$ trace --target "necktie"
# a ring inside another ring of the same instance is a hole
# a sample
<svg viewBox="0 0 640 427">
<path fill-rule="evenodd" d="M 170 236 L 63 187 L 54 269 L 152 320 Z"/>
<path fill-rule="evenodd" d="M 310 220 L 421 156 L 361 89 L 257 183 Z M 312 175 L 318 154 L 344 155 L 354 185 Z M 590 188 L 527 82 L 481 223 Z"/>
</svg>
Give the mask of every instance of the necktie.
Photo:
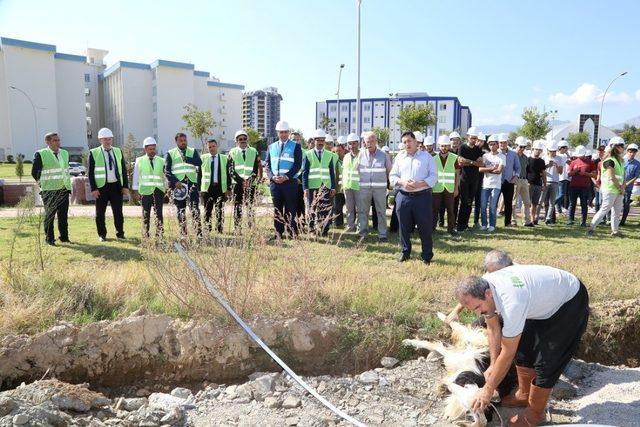
<svg viewBox="0 0 640 427">
<path fill-rule="evenodd" d="M 212 170 L 212 181 L 214 184 L 218 184 L 218 177 L 216 169 L 216 163 L 217 155 L 212 157 L 212 161 L 213 165 Z"/>
<path fill-rule="evenodd" d="M 243 161 L 244 160 L 246 160 L 246 150 L 242 150 Z"/>
<path fill-rule="evenodd" d="M 316 149 L 316 154 L 318 158 L 318 160 L 322 161 L 321 160 L 321 152 L 317 150 Z"/>
<path fill-rule="evenodd" d="M 152 169 L 153 169 L 153 157 L 149 157 L 149 161 Z"/>
<path fill-rule="evenodd" d="M 109 158 L 108 166 L 109 170 L 112 170 L 113 168 L 113 160 L 111 150 L 106 150 L 107 154 Z"/>
</svg>

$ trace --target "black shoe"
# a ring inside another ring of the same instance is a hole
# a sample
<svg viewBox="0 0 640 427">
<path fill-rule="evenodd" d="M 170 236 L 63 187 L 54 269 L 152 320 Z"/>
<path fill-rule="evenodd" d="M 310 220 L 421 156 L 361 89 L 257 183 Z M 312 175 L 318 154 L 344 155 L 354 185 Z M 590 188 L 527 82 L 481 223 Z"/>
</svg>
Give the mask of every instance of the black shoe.
<svg viewBox="0 0 640 427">
<path fill-rule="evenodd" d="M 592 237 L 594 233 L 594 230 L 590 228 L 589 228 L 586 233 L 585 232 L 586 237 Z"/>
<path fill-rule="evenodd" d="M 116 236 L 118 240 L 126 240 L 126 238 L 124 234 Z"/>
<path fill-rule="evenodd" d="M 98 240 L 101 242 L 105 242 L 107 241 L 106 237 L 100 236 L 99 236 Z"/>
<path fill-rule="evenodd" d="M 385 236 L 379 236 L 378 238 L 379 242 L 387 242 L 388 240 L 389 239 Z"/>
<path fill-rule="evenodd" d="M 566 224 L 570 226 L 572 226 L 574 223 L 574 221 L 568 220 Z"/>
<path fill-rule="evenodd" d="M 46 244 L 50 246 L 56 246 L 55 241 L 47 241 Z"/>
<path fill-rule="evenodd" d="M 618 231 L 619 232 L 612 232 L 611 235 L 612 237 L 616 237 L 620 238 L 624 237 L 624 235 Z"/>
<path fill-rule="evenodd" d="M 71 243 L 69 239 L 68 238 L 64 239 L 60 238 L 59 241 L 62 243 Z"/>
<path fill-rule="evenodd" d="M 533 223 L 534 226 L 537 226 L 539 221 L 538 220 L 534 220 Z"/>
<path fill-rule="evenodd" d="M 426 260 L 422 260 L 422 263 L 428 266 L 430 265 L 430 261 Z"/>
<path fill-rule="evenodd" d="M 619 226 L 625 226 L 625 222 L 621 221 L 619 224 Z"/>
<path fill-rule="evenodd" d="M 580 227 L 587 227 L 587 224 L 586 223 L 582 223 L 581 222 Z"/>
<path fill-rule="evenodd" d="M 398 258 L 398 262 L 404 262 L 410 259 L 410 255 L 408 254 L 401 254 Z"/>
</svg>

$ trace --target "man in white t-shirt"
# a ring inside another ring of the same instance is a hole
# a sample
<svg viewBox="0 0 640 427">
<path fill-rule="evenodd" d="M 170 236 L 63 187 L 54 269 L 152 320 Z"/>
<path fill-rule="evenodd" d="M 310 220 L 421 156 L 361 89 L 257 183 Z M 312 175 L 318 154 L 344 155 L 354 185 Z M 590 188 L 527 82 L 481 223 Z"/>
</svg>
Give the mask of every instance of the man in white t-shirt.
<svg viewBox="0 0 640 427">
<path fill-rule="evenodd" d="M 568 175 L 568 167 L 571 160 L 569 155 L 568 148 L 569 146 L 566 140 L 562 139 L 558 144 L 558 151 L 557 156 L 561 161 L 563 168 L 561 174 L 560 172 L 559 181 L 558 192 L 555 203 L 556 207 L 556 213 L 562 214 L 563 209 L 568 209 L 569 201 L 568 193 L 569 191 L 569 184 L 571 179 Z M 555 223 L 555 216 L 554 214 L 553 222 Z"/>
<path fill-rule="evenodd" d="M 508 371 L 515 357 L 518 374 L 518 390 L 515 395 L 503 399 L 503 405 L 527 407 L 524 411 L 512 418 L 510 425 L 523 426 L 534 426 L 544 420 L 544 410 L 553 387 L 578 347 L 589 317 L 588 294 L 584 285 L 573 274 L 556 268 L 539 265 L 513 265 L 479 277 L 467 277 L 456 288 L 456 297 L 464 307 L 484 316 L 488 329 L 489 347 L 491 363 L 485 374 L 486 384 L 478 393 L 472 409 L 477 411 L 482 410 L 488 405 L 493 393 Z M 499 317 L 504 321 L 501 327 Z"/>
<path fill-rule="evenodd" d="M 540 203 L 538 206 L 538 210 L 537 214 L 538 216 L 544 203 L 545 208 L 545 224 L 548 225 L 555 223 L 555 202 L 557 197 L 558 191 L 560 174 L 563 172 L 563 160 L 566 164 L 566 159 L 563 159 L 557 155 L 558 143 L 552 140 L 553 141 L 547 141 L 547 154 L 542 158 L 545 160 L 546 168 L 546 185 L 543 189 Z"/>
<path fill-rule="evenodd" d="M 484 174 L 481 193 L 481 230 L 494 231 L 496 226 L 497 209 L 497 205 L 502 185 L 502 175 L 506 162 L 506 156 L 498 151 L 498 135 L 494 134 L 489 137 L 488 143 L 490 151 L 484 154 L 482 158 L 484 166 L 479 168 L 479 172 Z M 489 221 L 487 224 L 487 207 L 489 207 Z"/>
</svg>

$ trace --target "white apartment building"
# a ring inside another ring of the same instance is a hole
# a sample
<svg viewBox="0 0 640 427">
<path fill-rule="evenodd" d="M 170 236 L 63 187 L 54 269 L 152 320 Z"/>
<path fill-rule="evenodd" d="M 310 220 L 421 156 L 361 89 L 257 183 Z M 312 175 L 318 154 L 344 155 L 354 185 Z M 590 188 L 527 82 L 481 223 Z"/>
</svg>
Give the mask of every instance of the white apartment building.
<svg viewBox="0 0 640 427">
<path fill-rule="evenodd" d="M 400 141 L 401 131 L 396 121 L 402 108 L 409 105 L 422 106 L 429 104 L 438 117 L 435 125 L 427 127 L 426 134 L 436 137 L 457 129 L 464 137 L 473 120 L 469 107 L 462 105 L 457 97 L 430 96 L 426 93 L 399 93 L 387 98 L 361 98 L 361 112 L 359 116 L 362 131 L 370 130 L 375 127 L 386 128 L 390 130 L 389 146 L 396 149 Z M 343 135 L 357 131 L 356 114 L 357 103 L 355 99 L 340 99 L 338 112 L 338 100 L 329 100 L 316 102 L 316 127 L 320 127 L 324 117 L 328 117 L 336 134 Z"/>
<path fill-rule="evenodd" d="M 212 133 L 218 140 L 222 149 L 227 150 L 233 146 L 233 135 L 241 126 L 242 92 L 245 86 L 221 82 L 207 72 L 196 71 L 194 65 L 157 59 L 152 65 L 121 61 L 106 69 L 104 58 L 109 51 L 88 48 L 83 56 L 57 52 L 53 45 L 0 37 L 0 161 L 5 160 L 7 155 L 23 154 L 31 159 L 35 151 L 44 146 L 43 136 L 46 132 L 56 131 L 60 134 L 63 146 L 76 159 L 89 148 L 97 146 L 97 130 L 105 126 L 113 129 L 116 145 L 124 145 L 130 133 L 140 144 L 146 136 L 155 136 L 159 143 L 159 150 L 163 153 L 174 146 L 174 134 L 183 130 L 184 106 L 190 103 L 202 110 L 212 111 L 216 125 Z M 200 147 L 199 141 L 191 141 L 192 146 Z"/>
<path fill-rule="evenodd" d="M 280 103 L 282 100 L 282 95 L 278 93 L 277 88 L 273 87 L 268 87 L 261 90 L 244 92 L 242 102 L 242 124 L 245 129 L 251 128 L 259 132 L 261 135 L 269 140 L 275 140 L 277 136 L 275 129 L 275 125 L 280 119 Z"/>
</svg>

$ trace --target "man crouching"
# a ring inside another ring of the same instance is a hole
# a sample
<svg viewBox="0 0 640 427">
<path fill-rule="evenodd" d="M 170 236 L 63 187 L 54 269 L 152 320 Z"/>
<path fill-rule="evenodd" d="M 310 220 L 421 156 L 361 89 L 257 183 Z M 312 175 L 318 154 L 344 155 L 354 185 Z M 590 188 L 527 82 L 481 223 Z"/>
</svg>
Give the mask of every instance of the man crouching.
<svg viewBox="0 0 640 427">
<path fill-rule="evenodd" d="M 574 353 L 586 328 L 589 314 L 587 289 L 576 276 L 560 269 L 538 265 L 512 265 L 479 277 L 467 277 L 456 287 L 456 296 L 461 305 L 483 316 L 487 323 L 491 364 L 485 373 L 486 383 L 475 398 L 472 409 L 477 412 L 484 411 L 497 387 L 505 376 L 515 358 L 518 377 L 518 389 L 515 395 L 505 398 L 502 405 L 527 407 L 524 411 L 511 418 L 509 426 L 536 426 L 545 419 L 545 408 L 552 389 Z M 501 328 L 498 315 L 502 318 L 504 324 Z"/>
</svg>

